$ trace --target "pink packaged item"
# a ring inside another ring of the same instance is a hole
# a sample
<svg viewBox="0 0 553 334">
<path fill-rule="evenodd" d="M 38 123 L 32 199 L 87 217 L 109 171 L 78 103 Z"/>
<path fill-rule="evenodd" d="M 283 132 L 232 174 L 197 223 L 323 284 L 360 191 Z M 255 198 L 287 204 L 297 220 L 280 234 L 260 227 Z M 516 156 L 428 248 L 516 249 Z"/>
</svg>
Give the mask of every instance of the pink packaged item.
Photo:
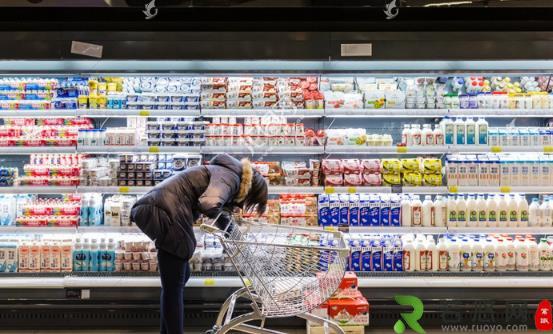
<svg viewBox="0 0 553 334">
<path fill-rule="evenodd" d="M 362 172 L 368 174 L 372 173 L 379 173 L 381 168 L 380 167 L 381 164 L 379 159 L 363 159 L 361 160 L 361 164 Z"/>
<path fill-rule="evenodd" d="M 344 185 L 347 186 L 359 186 L 363 184 L 363 178 L 361 174 L 348 174 L 344 175 Z"/>
<path fill-rule="evenodd" d="M 363 168 L 358 159 L 343 159 L 342 161 L 342 165 L 344 170 L 344 174 L 359 174 L 362 172 Z"/>
<path fill-rule="evenodd" d="M 373 173 L 375 174 L 363 174 L 363 185 L 372 186 L 381 186 L 382 184 L 382 179 L 381 174 L 377 173 Z"/>
<path fill-rule="evenodd" d="M 325 180 L 325 186 L 342 186 L 343 184 L 343 176 L 340 174 L 336 175 L 326 175 Z"/>
<path fill-rule="evenodd" d="M 327 175 L 332 174 L 342 174 L 344 171 L 343 164 L 342 166 L 342 161 L 338 159 L 323 159 L 322 164 L 323 174 Z"/>
</svg>

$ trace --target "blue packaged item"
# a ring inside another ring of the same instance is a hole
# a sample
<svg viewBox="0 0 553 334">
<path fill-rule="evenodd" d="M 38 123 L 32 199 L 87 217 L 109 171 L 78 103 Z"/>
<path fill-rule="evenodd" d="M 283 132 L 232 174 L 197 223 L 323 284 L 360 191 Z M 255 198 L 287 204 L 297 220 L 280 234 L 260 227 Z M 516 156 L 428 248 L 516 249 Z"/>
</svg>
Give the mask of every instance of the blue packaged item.
<svg viewBox="0 0 553 334">
<path fill-rule="evenodd" d="M 382 271 L 382 247 L 378 241 L 377 240 L 372 242 L 371 249 L 371 267 L 372 271 Z"/>
<path fill-rule="evenodd" d="M 351 254 L 350 261 L 350 265 L 349 267 L 351 271 L 361 271 L 361 248 L 359 242 L 359 240 L 350 240 L 349 245 L 350 243 Z"/>
<path fill-rule="evenodd" d="M 371 196 L 370 200 L 369 221 L 369 226 L 378 226 L 381 224 L 379 223 L 380 217 L 380 205 L 379 200 L 377 196 Z"/>
<path fill-rule="evenodd" d="M 400 197 L 397 195 L 392 195 L 391 199 L 390 200 L 390 226 L 400 226 L 401 224 L 401 204 Z"/>
<path fill-rule="evenodd" d="M 403 251 L 401 246 L 401 242 L 398 242 L 394 247 L 394 258 L 393 271 L 397 271 L 399 272 L 403 271 Z"/>
<path fill-rule="evenodd" d="M 390 199 L 388 196 L 382 195 L 380 198 L 380 216 L 379 223 L 380 221 L 380 226 L 390 226 Z"/>
<path fill-rule="evenodd" d="M 368 194 L 360 194 L 359 199 L 359 217 L 360 225 L 363 226 L 369 226 L 370 224 L 370 198 Z"/>
<path fill-rule="evenodd" d="M 18 245 L 14 244 L 7 245 L 6 267 L 6 271 L 12 273 L 19 271 L 18 270 L 18 253 L 17 246 Z"/>
<path fill-rule="evenodd" d="M 338 226 L 340 221 L 340 203 L 339 196 L 336 194 L 330 194 L 329 196 L 330 218 L 330 224 L 328 225 L 334 226 Z"/>
<path fill-rule="evenodd" d="M 349 224 L 349 194 L 340 194 L 339 196 L 340 206 L 339 204 L 340 210 L 340 214 L 339 225 L 344 226 L 348 226 Z"/>
<path fill-rule="evenodd" d="M 371 271 L 371 251 L 370 242 L 367 240 L 363 240 L 361 244 L 362 245 L 361 256 L 361 270 L 364 271 Z"/>
<path fill-rule="evenodd" d="M 360 225 L 359 212 L 359 195 L 357 194 L 350 194 L 349 199 L 349 225 L 352 226 L 358 226 Z"/>
<path fill-rule="evenodd" d="M 330 214 L 329 199 L 328 195 L 324 194 L 318 196 L 318 224 L 321 226 L 326 226 L 330 225 Z"/>
<path fill-rule="evenodd" d="M 386 271 L 393 271 L 394 257 L 393 248 L 390 242 L 388 241 L 387 241 L 383 243 L 383 270 Z"/>
</svg>

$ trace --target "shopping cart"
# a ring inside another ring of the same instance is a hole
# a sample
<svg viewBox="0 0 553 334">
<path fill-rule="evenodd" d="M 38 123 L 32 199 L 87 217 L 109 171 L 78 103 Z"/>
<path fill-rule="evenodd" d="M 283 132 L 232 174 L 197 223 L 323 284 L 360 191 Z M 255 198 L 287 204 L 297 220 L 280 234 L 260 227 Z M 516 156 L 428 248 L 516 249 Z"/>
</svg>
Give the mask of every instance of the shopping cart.
<svg viewBox="0 0 553 334">
<path fill-rule="evenodd" d="M 337 289 L 344 275 L 349 252 L 341 232 L 299 227 L 257 223 L 246 221 L 234 222 L 231 229 L 221 230 L 214 225 L 218 217 L 210 223 L 201 225 L 202 230 L 218 238 L 243 283 L 243 287 L 232 294 L 223 304 L 218 315 L 215 326 L 207 333 L 216 334 L 223 334 L 232 330 L 248 333 L 260 333 L 277 334 L 281 332 L 264 328 L 266 319 L 296 316 L 325 327 L 325 334 L 331 329 L 335 334 L 344 334 L 343 330 L 333 321 L 308 313 L 325 302 Z M 235 304 L 240 297 L 251 302 L 251 312 L 233 317 Z M 255 321 L 258 325 L 251 325 Z"/>
</svg>

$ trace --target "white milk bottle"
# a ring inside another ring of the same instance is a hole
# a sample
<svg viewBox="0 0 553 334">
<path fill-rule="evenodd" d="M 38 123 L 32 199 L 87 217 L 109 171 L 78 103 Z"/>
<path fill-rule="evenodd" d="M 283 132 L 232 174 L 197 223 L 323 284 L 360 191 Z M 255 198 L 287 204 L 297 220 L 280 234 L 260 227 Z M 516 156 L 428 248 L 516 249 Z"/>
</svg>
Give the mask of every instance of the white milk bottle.
<svg viewBox="0 0 553 334">
<path fill-rule="evenodd" d="M 457 202 L 453 195 L 449 195 L 448 197 L 447 204 L 447 226 L 450 227 L 456 227 L 458 226 L 457 221 L 457 213 L 456 204 Z"/>
<path fill-rule="evenodd" d="M 479 118 L 476 123 L 477 136 L 479 145 L 488 145 L 488 122 L 483 118 Z"/>
<path fill-rule="evenodd" d="M 514 243 L 515 251 L 516 254 L 515 259 L 515 270 L 524 272 L 528 271 L 529 264 L 528 251 L 528 247 L 527 243 L 522 240 L 517 239 Z"/>
<path fill-rule="evenodd" d="M 408 195 L 403 195 L 401 201 L 401 225 L 404 226 L 411 226 L 412 222 L 411 209 L 411 203 L 410 199 Z"/>
<path fill-rule="evenodd" d="M 405 145 L 406 146 L 412 146 L 412 138 L 411 134 L 410 125 L 405 123 L 402 132 L 401 143 Z"/>
<path fill-rule="evenodd" d="M 466 227 L 467 225 L 467 205 L 465 197 L 462 195 L 458 195 L 457 198 L 456 202 L 457 220 L 457 226 L 460 227 Z"/>
<path fill-rule="evenodd" d="M 424 124 L 421 132 L 422 140 L 421 138 L 422 145 L 429 146 L 435 145 L 434 144 L 434 134 L 431 128 L 431 125 L 429 124 Z"/>
<path fill-rule="evenodd" d="M 518 226 L 521 227 L 528 227 L 529 223 L 529 206 L 525 196 L 516 195 L 517 201 L 517 210 L 520 216 L 519 217 Z"/>
<path fill-rule="evenodd" d="M 528 270 L 531 271 L 539 271 L 540 264 L 539 257 L 540 257 L 539 253 L 538 246 L 535 239 L 534 238 L 530 238 L 526 240 L 528 248 Z"/>
<path fill-rule="evenodd" d="M 498 239 L 496 245 L 496 270 L 501 272 L 506 270 L 508 260 L 508 256 L 507 251 L 504 240 L 502 239 Z"/>
<path fill-rule="evenodd" d="M 437 195 L 434 202 L 434 223 L 436 227 L 445 227 L 447 222 L 447 206 L 446 199 L 440 195 Z"/>
<path fill-rule="evenodd" d="M 471 271 L 473 259 L 472 258 L 472 247 L 467 238 L 463 238 L 461 243 L 460 246 L 460 253 L 461 257 L 460 270 L 466 272 Z"/>
<path fill-rule="evenodd" d="M 456 140 L 455 125 L 451 118 L 447 116 L 445 116 L 440 123 L 444 136 L 444 141 L 445 145 L 452 145 L 456 143 Z"/>
<path fill-rule="evenodd" d="M 509 211 L 509 204 L 505 196 L 506 195 L 501 194 L 500 197 L 498 204 L 498 208 L 499 216 L 498 214 L 499 219 L 498 224 L 499 227 L 507 227 L 508 225 Z"/>
<path fill-rule="evenodd" d="M 548 250 L 547 263 L 548 269 L 549 271 L 553 271 L 553 242 L 552 242 L 548 240 L 549 252 Z"/>
<path fill-rule="evenodd" d="M 438 265 L 439 257 L 438 250 L 432 235 L 428 235 L 425 247 L 426 247 L 426 271 L 430 271 L 434 272 L 438 271 Z"/>
<path fill-rule="evenodd" d="M 486 203 L 486 209 L 488 218 L 487 221 L 487 227 L 497 227 L 499 218 L 498 215 L 499 207 L 498 198 L 495 196 L 489 195 L 487 200 Z"/>
<path fill-rule="evenodd" d="M 541 226 L 542 223 L 540 218 L 542 217 L 540 208 L 539 202 L 537 198 L 533 198 L 528 210 L 529 214 L 528 221 L 528 225 L 532 227 L 539 226 Z"/>
<path fill-rule="evenodd" d="M 520 213 L 518 210 L 518 206 L 517 199 L 514 194 L 513 196 L 512 194 L 508 196 L 509 214 L 508 227 L 513 228 L 518 226 L 520 219 Z"/>
<path fill-rule="evenodd" d="M 506 270 L 509 271 L 514 271 L 516 268 L 516 249 L 514 244 L 512 238 L 508 238 L 506 239 L 505 240 L 505 246 L 507 255 Z"/>
<path fill-rule="evenodd" d="M 485 245 L 483 250 L 484 256 L 483 270 L 487 272 L 492 272 L 496 271 L 496 248 L 492 239 L 486 239 Z"/>
<path fill-rule="evenodd" d="M 473 145 L 477 143 L 477 141 L 476 124 L 472 118 L 468 118 L 465 122 L 466 130 L 466 144 L 469 145 Z"/>
<path fill-rule="evenodd" d="M 420 200 L 420 196 L 418 195 L 414 195 L 412 200 L 411 203 L 411 226 L 418 227 L 422 226 L 422 203 Z"/>
<path fill-rule="evenodd" d="M 543 238 L 541 239 L 540 240 L 540 244 L 538 245 L 539 263 L 539 270 L 542 271 L 550 271 L 549 263 L 548 259 L 549 253 L 549 246 L 547 240 L 548 239 Z"/>
<path fill-rule="evenodd" d="M 412 138 L 413 146 L 420 146 L 422 143 L 422 133 L 419 124 L 412 124 L 411 127 L 411 134 Z"/>
<path fill-rule="evenodd" d="M 543 218 L 541 227 L 542 226 L 547 227 L 551 227 L 552 225 L 552 219 L 551 212 L 552 212 L 550 204 L 549 198 L 545 197 L 540 207 Z"/>
<path fill-rule="evenodd" d="M 421 212 L 422 216 L 422 226 L 426 227 L 430 227 L 435 226 L 435 209 L 430 195 L 426 195 L 424 200 L 422 203 L 422 208 Z"/>
<path fill-rule="evenodd" d="M 427 260 L 426 254 L 425 239 L 419 235 L 415 240 L 415 271 L 419 271 L 418 272 L 427 270 L 426 269 L 426 258 Z"/>
<path fill-rule="evenodd" d="M 448 266 L 449 256 L 448 247 L 444 238 L 440 238 L 437 245 L 438 258 L 437 265 L 437 270 L 441 272 L 449 271 L 448 270 Z"/>
<path fill-rule="evenodd" d="M 455 125 L 455 143 L 453 144 L 460 145 L 464 145 L 466 142 L 466 127 L 465 123 L 461 118 L 457 118 L 454 123 Z"/>
<path fill-rule="evenodd" d="M 475 239 L 472 244 L 471 250 L 472 254 L 472 270 L 475 271 L 483 271 L 484 261 L 484 251 L 483 246 L 480 240 L 481 239 Z"/>
<path fill-rule="evenodd" d="M 470 195 L 468 196 L 467 205 L 467 226 L 470 227 L 478 227 L 479 222 L 478 221 L 478 215 L 479 209 L 477 206 L 475 195 Z"/>
<path fill-rule="evenodd" d="M 434 125 L 433 135 L 434 139 L 434 145 L 441 146 L 445 145 L 444 144 L 444 134 L 442 129 L 441 126 L 436 124 L 437 125 Z"/>
<path fill-rule="evenodd" d="M 403 270 L 407 272 L 411 272 L 415 271 L 416 264 L 415 263 L 415 248 L 412 239 L 405 239 L 404 243 L 403 244 Z"/>
<path fill-rule="evenodd" d="M 488 218 L 486 201 L 484 195 L 479 195 L 477 196 L 476 205 L 478 213 L 478 226 L 481 227 L 486 227 L 488 222 Z"/>
<path fill-rule="evenodd" d="M 456 239 L 452 238 L 449 242 L 446 243 L 447 247 L 448 257 L 448 271 L 455 272 L 459 272 L 460 270 L 461 259 L 459 241 Z"/>
</svg>

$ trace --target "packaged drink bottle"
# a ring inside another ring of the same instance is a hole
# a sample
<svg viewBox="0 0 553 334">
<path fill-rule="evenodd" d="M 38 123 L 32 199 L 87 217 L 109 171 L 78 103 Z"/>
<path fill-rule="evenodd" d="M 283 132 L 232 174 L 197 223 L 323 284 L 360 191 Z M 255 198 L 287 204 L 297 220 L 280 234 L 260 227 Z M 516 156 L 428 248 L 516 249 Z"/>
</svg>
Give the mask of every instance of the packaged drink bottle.
<svg viewBox="0 0 553 334">
<path fill-rule="evenodd" d="M 472 247 L 467 238 L 463 238 L 461 243 L 460 246 L 460 252 L 461 258 L 460 271 L 467 272 L 471 271 L 472 269 L 472 261 L 473 263 L 472 254 Z"/>
<path fill-rule="evenodd" d="M 82 251 L 82 246 L 81 242 L 79 238 L 77 238 L 75 242 L 75 245 L 73 251 L 73 271 L 78 272 L 79 272 L 83 271 L 83 267 L 84 255 Z"/>
<path fill-rule="evenodd" d="M 403 270 L 407 272 L 411 272 L 415 271 L 416 264 L 415 261 L 415 248 L 412 240 L 408 239 L 403 243 Z"/>
<path fill-rule="evenodd" d="M 501 227 L 507 227 L 509 223 L 509 203 L 507 199 L 504 195 L 500 195 L 500 199 L 498 203 L 499 219 L 498 226 Z"/>
<path fill-rule="evenodd" d="M 479 222 L 478 221 L 479 208 L 477 206 L 477 202 L 475 196 L 476 195 L 470 195 L 468 196 L 467 205 L 468 218 L 467 225 L 469 227 L 478 227 Z"/>
<path fill-rule="evenodd" d="M 444 144 L 444 134 L 442 129 L 440 125 L 435 125 L 434 128 L 433 133 L 434 141 L 434 145 L 439 146 L 443 146 Z"/>
<path fill-rule="evenodd" d="M 401 225 L 404 226 L 411 226 L 412 222 L 411 209 L 411 203 L 410 199 L 408 195 L 402 195 L 401 204 Z"/>
<path fill-rule="evenodd" d="M 543 238 L 541 239 L 540 240 L 540 244 L 538 245 L 539 261 L 539 271 L 551 271 L 548 258 L 549 256 L 549 246 L 547 240 L 548 239 Z"/>
<path fill-rule="evenodd" d="M 105 256 L 107 251 L 107 246 L 106 242 L 104 238 L 101 238 L 100 240 L 98 252 L 98 271 L 103 272 L 107 271 L 107 267 L 106 258 Z"/>
<path fill-rule="evenodd" d="M 80 216 L 79 225 L 82 226 L 88 226 L 89 224 L 89 205 L 88 198 L 88 194 L 84 194 L 81 200 L 81 205 Z"/>
<path fill-rule="evenodd" d="M 543 227 L 551 227 L 553 222 L 552 223 L 552 219 L 551 212 L 552 212 L 550 204 L 549 198 L 545 198 L 540 206 L 540 208 L 542 213 L 543 219 L 542 221 Z"/>
<path fill-rule="evenodd" d="M 471 247 L 472 257 L 472 271 L 476 271 L 478 272 L 483 271 L 484 267 L 484 251 L 483 246 L 480 240 L 481 239 L 475 239 L 472 243 Z"/>
<path fill-rule="evenodd" d="M 381 243 L 383 248 L 383 271 L 387 271 L 389 272 L 393 271 L 394 257 L 394 248 L 392 244 L 389 240 L 386 240 Z"/>
<path fill-rule="evenodd" d="M 379 220 L 380 222 L 380 226 L 391 226 L 391 203 L 390 196 L 388 196 L 384 194 L 383 193 L 380 197 L 380 210 L 379 214 L 380 216 Z"/>
<path fill-rule="evenodd" d="M 458 226 L 457 217 L 457 202 L 454 196 L 450 195 L 448 196 L 447 205 L 447 226 L 450 227 L 456 227 Z"/>
<path fill-rule="evenodd" d="M 401 208 L 400 199 L 398 195 L 393 194 L 390 198 L 390 225 L 393 226 L 401 226 Z"/>
<path fill-rule="evenodd" d="M 413 146 L 421 146 L 422 144 L 422 132 L 419 124 L 412 124 L 411 127 L 411 134 L 412 138 Z"/>
<path fill-rule="evenodd" d="M 528 245 L 524 240 L 517 239 L 514 241 L 515 253 L 516 253 L 515 260 L 515 269 L 516 271 L 527 272 L 529 268 L 529 264 Z"/>
<path fill-rule="evenodd" d="M 525 196 L 521 196 L 517 195 L 516 197 L 517 201 L 517 210 L 519 214 L 518 220 L 518 227 L 528 227 L 529 223 L 529 206 Z"/>
<path fill-rule="evenodd" d="M 538 246 L 535 239 L 534 238 L 530 238 L 526 240 L 528 247 L 528 264 L 529 262 L 528 270 L 531 271 L 539 271 L 540 265 L 540 257 L 539 253 Z"/>
<path fill-rule="evenodd" d="M 350 261 L 349 268 L 350 271 L 361 271 L 361 249 L 360 240 L 356 239 L 351 239 L 350 241 L 349 239 L 349 244 L 351 251 Z"/>
<path fill-rule="evenodd" d="M 448 248 L 446 242 L 444 238 L 440 238 L 437 245 L 438 259 L 437 266 L 437 270 L 441 272 L 449 271 L 448 270 L 448 266 L 449 256 Z"/>
<path fill-rule="evenodd" d="M 508 259 L 508 255 L 504 240 L 503 239 L 499 239 L 497 240 L 496 249 L 496 270 L 502 272 L 502 271 L 506 271 Z"/>
<path fill-rule="evenodd" d="M 477 143 L 477 141 L 476 124 L 472 118 L 468 118 L 465 122 L 466 132 L 466 144 L 469 145 L 473 145 Z"/>
<path fill-rule="evenodd" d="M 431 199 L 431 196 L 427 195 L 426 195 L 424 200 L 422 203 L 422 211 L 421 209 L 422 217 L 422 226 L 425 227 L 430 227 L 435 226 L 435 210 L 434 205 Z"/>
<path fill-rule="evenodd" d="M 508 271 L 515 271 L 516 269 L 516 249 L 513 241 L 512 238 L 507 238 L 505 242 L 505 246 L 507 254 L 507 258 L 506 269 Z"/>
<path fill-rule="evenodd" d="M 382 271 L 382 247 L 379 241 L 377 240 L 373 240 L 371 248 L 371 267 L 372 271 L 378 271 L 376 272 Z"/>
<path fill-rule="evenodd" d="M 509 214 L 508 227 L 509 227 L 513 228 L 518 226 L 520 219 L 520 213 L 518 210 L 518 205 L 516 197 L 514 195 L 510 195 L 509 197 L 508 195 L 508 202 Z"/>
<path fill-rule="evenodd" d="M 461 118 L 457 118 L 454 123 L 455 123 L 455 138 L 456 136 L 455 143 L 457 145 L 465 145 L 466 143 L 466 127 L 465 123 Z"/>
<path fill-rule="evenodd" d="M 412 138 L 411 134 L 410 125 L 408 124 L 404 124 L 402 132 L 401 143 L 406 146 L 412 146 Z"/>
<path fill-rule="evenodd" d="M 438 249 L 432 236 L 433 235 L 429 235 L 427 238 L 426 245 L 425 244 L 426 252 L 426 271 L 428 271 L 437 272 L 439 264 L 438 265 L 439 260 L 439 256 Z"/>
<path fill-rule="evenodd" d="M 499 212 L 499 202 L 497 197 L 495 196 L 490 196 L 486 202 L 486 209 L 488 217 L 487 225 L 485 226 L 490 227 L 497 227 L 499 218 L 498 215 L 499 215 L 498 210 Z"/>
<path fill-rule="evenodd" d="M 90 271 L 90 245 L 89 241 L 86 237 L 83 241 L 81 251 L 82 265 L 81 263 L 82 270 L 80 270 L 86 272 Z"/>
<path fill-rule="evenodd" d="M 440 195 L 437 195 L 434 202 L 434 225 L 437 227 L 445 227 L 447 224 L 447 206 L 446 199 Z"/>
<path fill-rule="evenodd" d="M 466 200 L 464 196 L 460 195 L 458 196 L 457 197 L 456 203 L 457 219 L 457 226 L 460 227 L 466 227 L 467 225 L 467 211 Z"/>
<path fill-rule="evenodd" d="M 447 116 L 445 116 L 441 122 L 440 124 L 442 128 L 442 131 L 444 135 L 444 141 L 445 145 L 454 145 L 456 142 L 456 138 L 455 125 L 451 118 Z"/>
<path fill-rule="evenodd" d="M 397 239 L 395 241 L 394 239 L 393 258 L 393 271 L 400 272 L 404 271 L 403 264 L 403 252 L 401 242 L 401 240 Z"/>
<path fill-rule="evenodd" d="M 458 272 L 460 271 L 461 259 L 460 249 L 459 245 L 458 240 L 453 238 L 449 242 L 445 243 L 447 244 L 448 260 L 448 271 L 454 272 Z"/>
<path fill-rule="evenodd" d="M 97 240 L 95 239 L 91 239 L 89 255 L 89 271 L 94 272 L 98 272 L 99 270 L 99 254 Z"/>
<path fill-rule="evenodd" d="M 528 210 L 528 226 L 533 227 L 537 226 L 541 226 L 541 220 L 540 207 L 539 202 L 537 198 L 533 198 Z"/>
<path fill-rule="evenodd" d="M 415 271 L 419 272 L 427 270 L 426 269 L 427 265 L 426 263 L 427 257 L 424 237 L 418 236 L 417 237 L 415 241 Z"/>
<path fill-rule="evenodd" d="M 478 142 L 479 145 L 488 145 L 488 123 L 485 119 L 481 118 L 479 118 L 476 123 L 477 134 Z"/>
<path fill-rule="evenodd" d="M 549 252 L 548 250 L 547 264 L 549 271 L 553 271 L 553 242 L 549 239 L 548 238 Z"/>
<path fill-rule="evenodd" d="M 422 145 L 426 146 L 430 146 L 434 145 L 434 141 L 435 141 L 433 132 L 430 124 L 424 124 L 421 133 L 422 138 L 421 141 Z"/>
<path fill-rule="evenodd" d="M 105 256 L 106 260 L 106 270 L 107 272 L 111 272 L 115 271 L 115 261 L 116 255 L 115 257 L 116 250 L 116 246 L 114 240 L 115 239 L 109 238 L 107 248 Z"/>
<path fill-rule="evenodd" d="M 492 272 L 496 271 L 496 248 L 492 239 L 486 239 L 485 245 L 483 250 L 484 254 L 484 259 L 483 270 L 486 272 Z"/>
<path fill-rule="evenodd" d="M 476 200 L 476 206 L 478 214 L 478 221 L 477 226 L 482 227 L 486 227 L 488 223 L 487 205 L 485 200 L 484 195 L 478 195 L 478 196 Z"/>
<path fill-rule="evenodd" d="M 422 226 L 422 203 L 420 200 L 420 196 L 418 195 L 414 195 L 412 200 L 411 203 L 411 217 L 412 219 L 411 226 L 418 227 Z"/>
</svg>

